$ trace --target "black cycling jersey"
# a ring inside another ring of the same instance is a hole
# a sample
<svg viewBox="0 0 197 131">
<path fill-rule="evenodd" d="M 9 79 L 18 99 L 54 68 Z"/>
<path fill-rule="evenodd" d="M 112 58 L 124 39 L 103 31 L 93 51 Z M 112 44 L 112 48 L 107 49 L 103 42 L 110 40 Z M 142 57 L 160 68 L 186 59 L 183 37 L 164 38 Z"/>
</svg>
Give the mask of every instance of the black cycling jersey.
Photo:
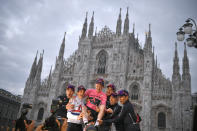
<svg viewBox="0 0 197 131">
<path fill-rule="evenodd" d="M 60 96 L 57 98 L 63 102 L 59 105 L 59 108 L 56 113 L 56 116 L 58 116 L 62 117 L 67 118 L 67 112 L 66 105 L 67 105 L 69 101 L 69 97 L 68 99 L 66 95 L 61 95 L 63 96 Z"/>
<path fill-rule="evenodd" d="M 103 123 L 110 123 L 115 122 L 113 123 L 120 122 L 122 121 L 124 126 L 124 130 L 121 131 L 136 131 L 139 129 L 136 129 L 136 125 L 135 125 L 137 118 L 136 116 L 132 105 L 129 101 L 129 100 L 124 103 L 120 113 L 117 117 L 110 119 L 103 120 Z"/>
</svg>

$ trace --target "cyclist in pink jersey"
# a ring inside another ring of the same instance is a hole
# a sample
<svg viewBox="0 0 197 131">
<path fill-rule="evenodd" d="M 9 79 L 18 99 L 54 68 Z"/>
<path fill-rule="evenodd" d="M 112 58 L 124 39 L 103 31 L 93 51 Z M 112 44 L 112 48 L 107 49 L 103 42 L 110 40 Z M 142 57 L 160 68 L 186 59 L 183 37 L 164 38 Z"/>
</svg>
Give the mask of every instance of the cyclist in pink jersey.
<svg viewBox="0 0 197 131">
<path fill-rule="evenodd" d="M 102 90 L 104 87 L 104 80 L 100 78 L 101 79 L 97 79 L 95 85 L 95 89 L 90 89 L 86 90 L 85 95 L 86 96 L 87 96 L 89 100 L 88 100 L 86 104 L 87 110 L 90 110 L 94 121 L 96 121 L 96 122 L 95 126 L 99 125 L 98 124 L 97 120 L 101 120 L 104 114 L 104 112 L 106 104 L 107 97 L 105 93 L 102 92 Z M 97 113 L 97 108 L 99 108 L 98 112 Z"/>
</svg>

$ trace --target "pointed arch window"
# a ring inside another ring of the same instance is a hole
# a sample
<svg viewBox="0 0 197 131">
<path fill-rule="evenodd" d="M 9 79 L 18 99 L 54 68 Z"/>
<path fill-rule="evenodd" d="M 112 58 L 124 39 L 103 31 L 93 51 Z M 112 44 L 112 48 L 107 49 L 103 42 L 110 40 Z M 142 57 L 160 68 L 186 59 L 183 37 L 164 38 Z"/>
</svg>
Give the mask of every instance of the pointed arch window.
<svg viewBox="0 0 197 131">
<path fill-rule="evenodd" d="M 106 69 L 107 57 L 107 52 L 103 50 L 99 52 L 97 56 L 98 65 L 97 72 L 99 74 L 105 74 L 106 73 Z"/>
<path fill-rule="evenodd" d="M 158 128 L 166 128 L 166 116 L 164 112 L 160 112 L 159 114 L 158 112 Z"/>
<path fill-rule="evenodd" d="M 44 112 L 44 108 L 40 108 L 38 112 L 37 120 L 41 121 L 43 118 Z"/>
<path fill-rule="evenodd" d="M 138 100 L 139 98 L 139 87 L 137 85 L 133 85 L 132 87 L 131 85 L 131 100 Z"/>
</svg>

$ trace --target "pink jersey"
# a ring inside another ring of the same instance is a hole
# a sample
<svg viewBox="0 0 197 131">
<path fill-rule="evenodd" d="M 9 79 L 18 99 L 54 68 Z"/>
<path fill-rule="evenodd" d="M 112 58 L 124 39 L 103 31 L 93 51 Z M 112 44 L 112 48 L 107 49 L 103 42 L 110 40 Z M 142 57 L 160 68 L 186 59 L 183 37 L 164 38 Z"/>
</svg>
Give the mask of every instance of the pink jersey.
<svg viewBox="0 0 197 131">
<path fill-rule="evenodd" d="M 96 90 L 97 89 L 88 89 L 87 91 L 86 89 L 85 96 L 88 96 L 89 100 L 86 105 L 90 108 L 94 110 L 96 110 L 96 106 L 102 105 L 106 105 L 106 102 L 107 98 L 106 94 L 102 92 L 102 91 L 98 93 Z"/>
</svg>

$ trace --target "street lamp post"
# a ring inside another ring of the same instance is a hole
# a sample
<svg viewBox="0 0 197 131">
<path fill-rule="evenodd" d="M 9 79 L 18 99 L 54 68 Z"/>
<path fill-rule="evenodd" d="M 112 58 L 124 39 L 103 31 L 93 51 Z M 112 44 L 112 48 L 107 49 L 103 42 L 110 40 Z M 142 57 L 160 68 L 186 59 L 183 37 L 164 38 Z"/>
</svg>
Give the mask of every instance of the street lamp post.
<svg viewBox="0 0 197 131">
<path fill-rule="evenodd" d="M 184 22 L 186 22 L 179 30 L 176 34 L 177 34 L 177 40 L 179 41 L 183 41 L 185 38 L 185 34 L 188 34 L 189 36 L 190 37 L 186 38 L 187 45 L 190 47 L 194 47 L 197 48 L 197 27 L 196 23 L 193 19 L 189 18 Z M 194 26 L 195 29 L 192 28 L 193 24 L 194 24 L 195 28 Z"/>
</svg>

